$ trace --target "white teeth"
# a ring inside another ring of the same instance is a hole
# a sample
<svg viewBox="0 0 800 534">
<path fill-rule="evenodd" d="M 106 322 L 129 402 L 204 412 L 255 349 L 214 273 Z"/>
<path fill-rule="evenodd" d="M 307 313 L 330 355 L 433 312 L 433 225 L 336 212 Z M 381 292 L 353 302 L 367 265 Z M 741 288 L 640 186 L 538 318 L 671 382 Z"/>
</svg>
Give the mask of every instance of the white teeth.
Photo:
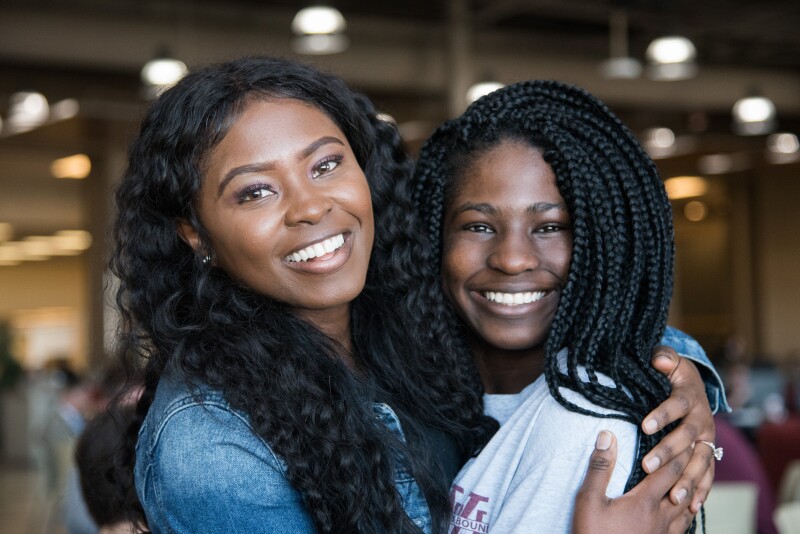
<svg viewBox="0 0 800 534">
<path fill-rule="evenodd" d="M 287 255 L 285 260 L 291 262 L 305 261 L 333 252 L 342 246 L 345 241 L 343 234 L 338 235 L 311 245 L 305 248 Z"/>
<path fill-rule="evenodd" d="M 508 293 L 492 292 L 484 292 L 483 295 L 487 300 L 507 306 L 516 306 L 533 302 L 540 300 L 546 293 L 542 291 L 535 292 Z"/>
</svg>

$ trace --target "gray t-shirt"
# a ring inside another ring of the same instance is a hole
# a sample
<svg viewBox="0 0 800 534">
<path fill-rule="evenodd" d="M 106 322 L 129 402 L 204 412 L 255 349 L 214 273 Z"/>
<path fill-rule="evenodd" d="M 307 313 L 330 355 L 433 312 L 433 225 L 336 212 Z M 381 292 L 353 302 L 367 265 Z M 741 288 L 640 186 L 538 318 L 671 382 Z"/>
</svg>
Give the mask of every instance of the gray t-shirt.
<svg viewBox="0 0 800 534">
<path fill-rule="evenodd" d="M 565 533 L 570 533 L 575 496 L 583 480 L 598 433 L 602 430 L 608 430 L 615 434 L 618 442 L 617 462 L 606 495 L 613 498 L 622 495 L 634 461 L 637 444 L 637 427 L 617 419 L 592 417 L 569 411 L 558 403 L 549 392 L 543 375 L 516 395 L 485 395 L 485 411 L 503 425 L 478 457 L 471 459 L 460 471 L 451 489 L 452 513 L 450 534 Z M 600 413 L 614 413 L 607 409 L 596 406 L 578 394 L 562 388 L 561 392 L 567 400 L 581 407 Z M 605 375 L 597 375 L 602 385 L 614 386 L 613 382 Z M 562 367 L 566 358 L 566 350 L 558 355 Z M 586 374 L 581 368 L 579 376 L 588 381 Z"/>
</svg>

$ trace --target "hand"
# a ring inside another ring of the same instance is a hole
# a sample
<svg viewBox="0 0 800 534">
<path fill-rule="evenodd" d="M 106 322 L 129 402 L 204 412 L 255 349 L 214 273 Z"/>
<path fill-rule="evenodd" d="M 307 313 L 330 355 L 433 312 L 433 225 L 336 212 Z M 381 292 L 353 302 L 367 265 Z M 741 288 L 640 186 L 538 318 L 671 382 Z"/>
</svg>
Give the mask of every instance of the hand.
<svg viewBox="0 0 800 534">
<path fill-rule="evenodd" d="M 691 499 L 690 510 L 696 515 L 710 492 L 714 476 L 714 462 L 711 448 L 704 445 L 695 447 L 696 440 L 715 441 L 715 427 L 711 410 L 707 399 L 704 385 L 697 368 L 692 361 L 681 357 L 670 347 L 659 346 L 655 349 L 652 363 L 653 367 L 668 376 L 672 385 L 671 396 L 643 419 L 642 428 L 645 433 L 651 434 L 680 419 L 680 424 L 657 444 L 643 459 L 643 469 L 650 474 L 666 464 L 677 454 L 688 449 L 693 452 L 691 460 L 678 481 L 670 491 L 670 498 L 675 505 L 684 502 L 687 498 Z"/>
<path fill-rule="evenodd" d="M 614 434 L 603 430 L 598 436 L 585 478 L 577 494 L 572 526 L 572 534 L 588 534 L 616 532 L 644 532 L 656 534 L 682 534 L 689 528 L 694 515 L 685 503 L 677 505 L 672 503 L 666 494 L 679 478 L 690 458 L 690 450 L 685 450 L 667 463 L 664 468 L 648 476 L 627 493 L 615 499 L 606 498 L 605 492 L 612 476 L 617 454 L 617 445 Z"/>
</svg>

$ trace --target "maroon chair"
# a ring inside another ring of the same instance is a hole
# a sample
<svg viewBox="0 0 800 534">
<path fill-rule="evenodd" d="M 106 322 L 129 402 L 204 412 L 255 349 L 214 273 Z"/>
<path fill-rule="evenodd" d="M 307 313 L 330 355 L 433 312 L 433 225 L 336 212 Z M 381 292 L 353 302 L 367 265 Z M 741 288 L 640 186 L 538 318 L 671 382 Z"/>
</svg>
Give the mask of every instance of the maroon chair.
<svg viewBox="0 0 800 534">
<path fill-rule="evenodd" d="M 792 460 L 800 459 L 800 415 L 792 414 L 783 423 L 764 423 L 758 430 L 756 436 L 756 442 L 759 454 L 763 462 L 773 491 L 777 493 L 783 475 L 788 465 Z"/>
<path fill-rule="evenodd" d="M 776 505 L 775 494 L 771 486 L 763 464 L 755 448 L 747 439 L 742 432 L 735 427 L 722 415 L 715 416 L 717 446 L 724 448 L 724 458 L 715 465 L 715 481 L 736 482 L 746 481 L 756 484 L 758 492 L 756 515 L 757 523 L 758 534 L 778 534 L 773 521 L 773 515 Z"/>
</svg>

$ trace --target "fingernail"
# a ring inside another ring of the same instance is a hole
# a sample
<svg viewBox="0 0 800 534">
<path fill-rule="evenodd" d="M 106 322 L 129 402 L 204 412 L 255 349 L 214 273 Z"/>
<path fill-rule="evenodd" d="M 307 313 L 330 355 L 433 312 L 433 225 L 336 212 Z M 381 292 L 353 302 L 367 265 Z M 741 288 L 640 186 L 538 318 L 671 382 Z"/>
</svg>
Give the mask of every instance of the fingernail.
<svg viewBox="0 0 800 534">
<path fill-rule="evenodd" d="M 649 473 L 655 472 L 661 465 L 661 461 L 659 457 L 655 456 L 645 460 L 645 464 Z"/>
<path fill-rule="evenodd" d="M 657 430 L 658 426 L 658 425 L 657 421 L 653 419 L 650 419 L 645 422 L 644 427 L 646 432 L 651 433 L 655 432 Z"/>
<path fill-rule="evenodd" d="M 684 488 L 682 488 L 677 491 L 675 496 L 678 503 L 679 504 L 683 502 L 686 497 L 688 493 L 688 491 Z"/>
<path fill-rule="evenodd" d="M 612 437 L 610 433 L 606 431 L 601 431 L 598 436 L 596 442 L 596 449 L 604 451 L 608 449 L 612 442 Z"/>
<path fill-rule="evenodd" d="M 656 360 L 658 360 L 666 362 L 672 362 L 672 359 L 668 356 L 662 353 L 656 356 Z"/>
</svg>

